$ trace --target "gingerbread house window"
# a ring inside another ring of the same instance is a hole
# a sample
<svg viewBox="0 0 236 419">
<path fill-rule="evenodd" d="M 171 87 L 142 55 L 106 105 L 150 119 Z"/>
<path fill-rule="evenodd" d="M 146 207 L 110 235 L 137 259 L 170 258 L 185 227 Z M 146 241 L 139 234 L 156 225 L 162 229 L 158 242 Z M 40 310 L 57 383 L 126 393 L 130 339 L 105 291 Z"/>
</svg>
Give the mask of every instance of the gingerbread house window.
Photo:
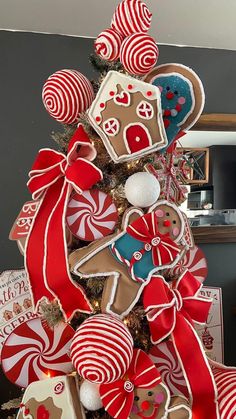
<svg viewBox="0 0 236 419">
<path fill-rule="evenodd" d="M 118 120 L 115 118 L 111 118 L 107 120 L 103 123 L 103 128 L 105 132 L 108 136 L 114 136 L 118 134 L 120 128 L 120 124 Z"/>
<path fill-rule="evenodd" d="M 145 101 L 141 101 L 137 107 L 136 111 L 138 116 L 143 119 L 152 119 L 154 114 L 154 110 L 152 105 L 149 103 Z"/>
</svg>

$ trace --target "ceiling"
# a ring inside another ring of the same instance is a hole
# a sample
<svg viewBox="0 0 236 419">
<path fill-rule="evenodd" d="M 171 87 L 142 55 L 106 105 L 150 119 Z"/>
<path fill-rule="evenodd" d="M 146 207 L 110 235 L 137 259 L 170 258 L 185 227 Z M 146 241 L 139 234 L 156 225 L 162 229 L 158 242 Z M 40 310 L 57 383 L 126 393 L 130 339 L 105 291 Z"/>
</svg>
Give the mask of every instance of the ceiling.
<svg viewBox="0 0 236 419">
<path fill-rule="evenodd" d="M 147 4 L 153 13 L 152 27 L 150 33 L 156 38 L 157 42 L 164 44 L 195 46 L 236 50 L 236 0 L 152 0 L 146 0 Z M 0 0 L 0 29 L 53 33 L 87 37 L 96 37 L 98 33 L 109 26 L 112 14 L 120 0 Z"/>
</svg>

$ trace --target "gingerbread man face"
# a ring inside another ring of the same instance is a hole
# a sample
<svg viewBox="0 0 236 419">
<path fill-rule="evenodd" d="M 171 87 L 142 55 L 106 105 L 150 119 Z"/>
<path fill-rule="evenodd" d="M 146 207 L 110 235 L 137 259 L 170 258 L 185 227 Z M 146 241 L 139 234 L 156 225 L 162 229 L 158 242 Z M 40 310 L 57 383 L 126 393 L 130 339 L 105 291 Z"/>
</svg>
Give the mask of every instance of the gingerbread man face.
<svg viewBox="0 0 236 419">
<path fill-rule="evenodd" d="M 164 235 L 164 234 L 168 234 L 173 241 L 177 242 L 183 237 L 185 223 L 182 214 L 179 210 L 177 206 L 166 201 L 160 201 L 156 204 L 150 210 L 154 211 L 158 219 L 158 228 L 160 233 Z"/>
<path fill-rule="evenodd" d="M 134 402 L 130 416 L 131 419 L 147 418 L 150 419 L 162 418 L 166 412 L 169 404 L 169 395 L 166 388 L 163 384 L 160 384 L 150 389 L 142 388 L 135 388 L 134 395 Z"/>
</svg>

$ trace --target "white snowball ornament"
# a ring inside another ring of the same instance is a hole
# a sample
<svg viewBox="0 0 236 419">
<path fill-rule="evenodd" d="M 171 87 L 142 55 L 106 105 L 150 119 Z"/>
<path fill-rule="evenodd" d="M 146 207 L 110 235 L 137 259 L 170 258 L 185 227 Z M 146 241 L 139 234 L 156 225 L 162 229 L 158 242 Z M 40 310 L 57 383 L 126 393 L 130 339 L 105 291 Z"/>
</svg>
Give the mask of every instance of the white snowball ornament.
<svg viewBox="0 0 236 419">
<path fill-rule="evenodd" d="M 80 391 L 80 399 L 81 403 L 87 410 L 91 411 L 95 411 L 101 408 L 102 408 L 102 403 L 99 392 L 99 385 L 95 383 L 93 383 L 87 380 L 86 380 L 81 384 Z"/>
<path fill-rule="evenodd" d="M 128 178 L 125 184 L 125 192 L 126 198 L 132 205 L 144 208 L 148 207 L 154 204 L 158 200 L 160 193 L 160 186 L 159 182 L 155 177 L 155 176 L 149 173 L 143 172 L 139 172 L 134 174 Z"/>
</svg>

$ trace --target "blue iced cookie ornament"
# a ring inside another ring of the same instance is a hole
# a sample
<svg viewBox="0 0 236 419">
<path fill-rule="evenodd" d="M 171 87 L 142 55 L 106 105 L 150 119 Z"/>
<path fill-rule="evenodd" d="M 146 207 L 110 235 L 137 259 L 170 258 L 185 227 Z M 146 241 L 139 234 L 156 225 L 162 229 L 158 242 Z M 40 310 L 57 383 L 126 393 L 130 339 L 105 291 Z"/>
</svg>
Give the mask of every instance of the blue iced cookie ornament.
<svg viewBox="0 0 236 419">
<path fill-rule="evenodd" d="M 189 68 L 180 64 L 166 64 L 157 67 L 154 69 L 146 76 L 145 81 L 150 83 L 158 87 L 161 93 L 161 100 L 164 124 L 168 140 L 168 146 L 180 133 L 180 131 L 185 131 L 192 127 L 201 115 L 204 106 L 205 100 L 204 90 L 201 81 L 195 72 Z"/>
</svg>

